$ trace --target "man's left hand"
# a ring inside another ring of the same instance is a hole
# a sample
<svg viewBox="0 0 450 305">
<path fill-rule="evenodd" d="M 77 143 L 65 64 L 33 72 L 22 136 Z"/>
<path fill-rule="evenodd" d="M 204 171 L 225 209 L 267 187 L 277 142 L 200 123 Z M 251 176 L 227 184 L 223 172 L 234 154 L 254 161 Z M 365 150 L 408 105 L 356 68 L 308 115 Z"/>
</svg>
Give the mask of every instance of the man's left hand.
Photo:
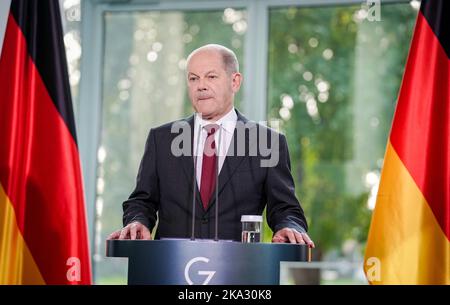
<svg viewBox="0 0 450 305">
<path fill-rule="evenodd" d="M 314 242 L 313 242 L 307 234 L 308 233 L 300 233 L 296 230 L 291 228 L 283 228 L 275 233 L 272 239 L 273 244 L 274 243 L 291 243 L 306 244 L 311 248 L 315 248 Z"/>
</svg>

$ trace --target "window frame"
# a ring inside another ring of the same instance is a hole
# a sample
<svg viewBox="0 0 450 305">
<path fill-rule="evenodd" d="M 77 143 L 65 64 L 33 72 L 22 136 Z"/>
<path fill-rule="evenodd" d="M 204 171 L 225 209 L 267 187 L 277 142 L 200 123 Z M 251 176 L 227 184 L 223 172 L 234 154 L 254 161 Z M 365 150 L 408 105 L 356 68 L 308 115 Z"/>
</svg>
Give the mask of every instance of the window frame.
<svg viewBox="0 0 450 305">
<path fill-rule="evenodd" d="M 248 23 L 244 47 L 244 93 L 241 107 L 246 116 L 255 121 L 267 121 L 267 99 L 269 19 L 269 10 L 273 8 L 293 6 L 300 7 L 354 5 L 370 2 L 362 0 L 218 0 L 163 0 L 159 1 L 147 0 L 81 0 L 82 21 L 81 25 L 82 53 L 80 68 L 81 75 L 79 87 L 79 100 L 77 122 L 77 130 L 79 142 L 79 148 L 83 171 L 84 189 L 91 249 L 95 250 L 95 228 L 97 165 L 97 153 L 101 140 L 100 136 L 102 125 L 102 80 L 105 26 L 103 21 L 105 12 L 133 11 L 168 11 L 172 10 L 185 11 L 203 11 L 230 8 L 246 9 Z M 384 0 L 380 3 L 404 3 L 410 0 Z"/>
</svg>

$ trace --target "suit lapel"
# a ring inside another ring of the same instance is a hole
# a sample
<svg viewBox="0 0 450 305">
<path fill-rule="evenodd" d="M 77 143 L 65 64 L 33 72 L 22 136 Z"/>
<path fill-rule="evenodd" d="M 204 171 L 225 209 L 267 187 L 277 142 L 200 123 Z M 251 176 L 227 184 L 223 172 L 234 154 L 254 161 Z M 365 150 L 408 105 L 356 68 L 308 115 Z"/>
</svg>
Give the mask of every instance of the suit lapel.
<svg viewBox="0 0 450 305">
<path fill-rule="evenodd" d="M 242 161 L 248 158 L 249 152 L 249 134 L 245 131 L 245 152 L 244 156 L 237 156 L 237 129 L 240 125 L 236 125 L 231 142 L 231 144 L 219 175 L 219 181 L 218 194 L 219 196 L 226 186 L 232 177 L 236 169 L 238 168 Z M 244 124 L 248 123 L 248 119 L 243 116 L 237 109 L 236 112 L 238 117 L 237 121 Z M 215 190 L 210 199 L 207 210 L 208 212 L 215 203 Z M 232 144 L 235 149 L 230 149 Z"/>
<path fill-rule="evenodd" d="M 237 132 L 238 124 L 234 131 L 231 142 L 234 143 L 234 149 L 229 149 L 219 175 L 219 196 L 227 185 L 236 170 L 242 162 L 244 160 L 249 156 L 249 136 L 248 132 L 245 132 L 245 152 L 244 156 L 237 156 Z M 186 180 L 189 185 L 189 189 L 193 189 L 194 162 L 193 153 L 194 143 L 193 145 L 194 137 L 194 114 L 185 120 L 190 124 L 191 134 L 191 154 L 187 156 L 185 155 L 180 156 L 181 161 Z M 195 182 L 195 191 L 197 204 L 197 208 L 203 210 L 203 206 L 198 186 Z M 248 119 L 243 116 L 237 109 L 238 123 L 248 124 Z M 206 212 L 208 212 L 215 203 L 215 191 L 214 191 L 209 202 Z M 254 128 L 255 125 L 250 128 Z"/>
<path fill-rule="evenodd" d="M 193 151 L 194 145 L 193 147 L 194 133 L 194 115 L 193 115 L 185 120 L 190 124 L 191 136 L 191 151 L 190 155 L 184 155 L 180 156 L 184 173 L 185 173 L 187 183 L 188 183 L 190 191 L 191 189 L 192 191 L 194 180 L 193 181 L 194 173 L 194 162 Z M 203 209 L 200 193 L 197 183 L 195 183 L 195 190 L 197 206 L 199 206 Z"/>
</svg>

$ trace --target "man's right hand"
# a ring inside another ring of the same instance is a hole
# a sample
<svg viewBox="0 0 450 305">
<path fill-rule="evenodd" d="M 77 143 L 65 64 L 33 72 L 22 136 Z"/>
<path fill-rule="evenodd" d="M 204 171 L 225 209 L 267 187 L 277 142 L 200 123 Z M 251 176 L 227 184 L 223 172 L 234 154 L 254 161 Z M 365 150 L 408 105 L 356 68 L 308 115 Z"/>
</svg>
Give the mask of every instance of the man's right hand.
<svg viewBox="0 0 450 305">
<path fill-rule="evenodd" d="M 113 239 L 117 239 L 122 240 L 127 239 L 136 240 L 134 239 L 150 240 L 152 239 L 151 234 L 148 228 L 144 225 L 137 221 L 134 221 L 126 226 L 120 230 L 118 230 L 110 234 L 107 239 L 109 240 Z"/>
</svg>

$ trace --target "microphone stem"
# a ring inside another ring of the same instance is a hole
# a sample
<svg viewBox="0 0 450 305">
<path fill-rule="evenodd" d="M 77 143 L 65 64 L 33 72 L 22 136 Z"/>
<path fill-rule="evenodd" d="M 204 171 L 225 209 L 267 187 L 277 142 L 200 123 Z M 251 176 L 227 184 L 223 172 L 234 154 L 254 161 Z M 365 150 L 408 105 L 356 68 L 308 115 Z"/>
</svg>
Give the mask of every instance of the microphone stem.
<svg viewBox="0 0 450 305">
<path fill-rule="evenodd" d="M 196 206 L 196 197 L 197 191 L 196 193 L 197 185 L 196 177 L 197 163 L 198 147 L 200 142 L 201 130 L 201 126 L 198 127 L 197 137 L 196 141 L 195 148 L 193 148 L 193 158 L 194 164 L 193 168 L 192 197 L 193 195 L 192 204 L 192 223 L 191 240 L 195 240 L 195 228 Z M 195 122 L 197 114 L 198 113 L 194 113 L 194 129 L 193 131 L 195 135 Z"/>
<path fill-rule="evenodd" d="M 217 149 L 216 151 L 217 155 L 216 162 L 216 178 L 215 197 L 215 202 L 216 200 L 215 209 L 215 236 L 214 240 L 217 241 L 219 240 L 218 235 L 218 218 L 219 202 L 218 197 L 219 177 L 219 163 L 220 151 L 221 131 L 222 131 L 220 125 L 219 128 L 219 132 Z"/>
</svg>

